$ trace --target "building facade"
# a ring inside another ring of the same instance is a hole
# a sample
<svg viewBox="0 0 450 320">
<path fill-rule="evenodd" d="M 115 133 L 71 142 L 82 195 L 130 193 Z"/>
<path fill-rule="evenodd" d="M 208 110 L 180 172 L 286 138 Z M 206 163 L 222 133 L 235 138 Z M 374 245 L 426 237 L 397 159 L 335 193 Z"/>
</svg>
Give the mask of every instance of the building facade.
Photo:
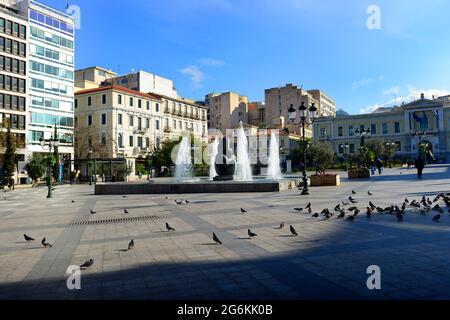
<svg viewBox="0 0 450 320">
<path fill-rule="evenodd" d="M 376 140 L 396 145 L 396 156 L 414 158 L 418 155 L 419 145 L 425 143 L 434 154 L 436 158 L 443 158 L 450 159 L 450 97 L 442 97 L 435 99 L 425 99 L 423 94 L 420 99 L 410 103 L 386 109 L 381 109 L 369 114 L 347 116 L 318 118 L 314 123 L 314 139 L 328 142 L 338 155 L 353 154 L 359 151 L 361 137 L 356 133 L 370 129 L 370 134 L 366 136 L 365 141 Z"/>
<path fill-rule="evenodd" d="M 19 178 L 24 176 L 23 172 L 26 159 L 27 107 L 27 84 L 28 67 L 27 46 L 29 25 L 26 16 L 21 15 L 20 9 L 15 5 L 15 1 L 2 1 L 0 8 L 0 163 L 2 156 L 2 146 L 5 141 L 4 139 L 7 128 L 10 128 L 13 135 L 18 159 L 18 168 L 14 178 L 18 182 Z"/>
<path fill-rule="evenodd" d="M 115 77 L 110 80 L 112 84 L 122 86 L 132 90 L 147 93 L 152 93 L 166 96 L 172 98 L 178 98 L 178 95 L 172 80 L 150 73 L 140 70 L 142 71 L 135 72 L 120 76 Z"/>
<path fill-rule="evenodd" d="M 336 103 L 333 98 L 332 98 L 322 91 L 317 89 L 313 89 L 315 90 L 308 90 L 308 93 L 312 95 L 313 98 L 317 101 L 318 101 L 318 113 L 319 117 L 335 117 L 336 115 Z"/>
<path fill-rule="evenodd" d="M 265 91 L 265 121 L 269 127 L 282 129 L 287 128 L 292 133 L 297 134 L 301 134 L 301 125 L 297 125 L 300 121 L 300 116 L 298 109 L 302 102 L 303 102 L 308 109 L 313 102 L 318 109 L 319 105 L 319 101 L 314 98 L 312 94 L 295 85 L 287 84 L 286 86 L 267 89 Z M 294 124 L 290 122 L 288 110 L 291 105 L 295 108 L 297 117 Z M 312 137 L 312 126 L 308 125 L 307 124 L 305 132 L 307 137 Z M 306 122 L 310 123 L 309 115 Z M 320 114 L 320 109 L 317 114 Z"/>
<path fill-rule="evenodd" d="M 248 123 L 248 101 L 247 97 L 234 92 L 225 92 L 221 93 L 211 93 L 205 96 L 205 104 L 208 109 L 208 123 L 209 127 L 224 132 L 228 129 L 236 128 L 242 120 L 243 123 Z"/>
<path fill-rule="evenodd" d="M 57 127 L 59 145 L 58 150 L 61 157 L 61 166 L 64 158 L 67 166 L 63 171 L 68 175 L 71 169 L 70 161 L 74 156 L 73 140 L 74 136 L 74 74 L 75 30 L 73 17 L 36 1 L 28 1 L 24 8 L 29 20 L 29 62 L 28 85 L 29 90 L 28 99 L 29 123 L 27 133 L 27 143 L 28 155 L 49 153 L 47 147 L 41 147 L 40 138 L 49 139 L 54 136 L 54 127 Z"/>
</svg>

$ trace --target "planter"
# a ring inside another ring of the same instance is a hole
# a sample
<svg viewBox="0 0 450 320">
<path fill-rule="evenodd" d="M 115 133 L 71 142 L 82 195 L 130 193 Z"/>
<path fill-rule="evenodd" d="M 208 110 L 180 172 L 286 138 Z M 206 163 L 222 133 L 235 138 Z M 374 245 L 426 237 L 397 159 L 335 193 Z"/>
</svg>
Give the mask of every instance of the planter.
<svg viewBox="0 0 450 320">
<path fill-rule="evenodd" d="M 314 187 L 325 186 L 339 186 L 340 184 L 340 176 L 336 174 L 328 174 L 324 175 L 314 175 L 310 176 L 310 185 Z"/>
<path fill-rule="evenodd" d="M 358 170 L 354 169 L 348 171 L 348 179 L 369 179 L 370 177 L 370 170 L 368 169 L 360 169 Z"/>
</svg>

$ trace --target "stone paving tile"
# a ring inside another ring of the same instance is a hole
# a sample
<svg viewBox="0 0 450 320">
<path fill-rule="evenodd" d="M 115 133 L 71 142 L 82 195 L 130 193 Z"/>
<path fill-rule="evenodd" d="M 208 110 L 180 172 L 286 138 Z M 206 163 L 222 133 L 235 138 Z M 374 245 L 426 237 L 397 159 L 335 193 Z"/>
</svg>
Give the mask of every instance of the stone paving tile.
<svg viewBox="0 0 450 320">
<path fill-rule="evenodd" d="M 432 213 L 422 217 L 410 209 L 401 224 L 391 215 L 378 215 L 368 221 L 363 214 L 368 201 L 367 190 L 375 194 L 369 199 L 384 208 L 392 203 L 400 204 L 404 198 L 419 199 L 424 192 L 431 197 L 443 191 L 450 182 L 450 166 L 427 167 L 428 175 L 436 180 L 415 181 L 412 170 L 386 169 L 386 175 L 373 177 L 370 181 L 347 181 L 344 177 L 342 187 L 311 188 L 311 196 L 302 197 L 297 190 L 280 193 L 248 194 L 170 195 L 168 201 L 164 195 L 91 196 L 92 187 L 76 185 L 56 187 L 54 199 L 45 199 L 46 188 L 39 188 L 8 193 L 0 205 L 0 299 L 189 299 L 337 299 L 444 299 L 450 297 L 450 254 L 446 248 L 450 238 L 450 218 L 445 215 L 439 224 L 431 222 Z M 348 199 L 351 190 L 357 190 L 355 197 L 362 212 L 356 222 L 316 219 L 306 214 L 296 213 L 291 209 L 312 203 L 314 213 Z M 82 272 L 82 291 L 70 291 L 66 288 L 67 266 L 83 264 L 89 257 L 96 261 L 92 267 Z M 123 208 L 130 210 L 129 216 L 155 215 L 157 219 L 151 220 L 78 226 L 68 226 L 71 222 L 83 219 L 89 221 L 123 217 Z M 379 265 L 382 273 L 382 291 L 371 291 L 366 288 L 367 267 L 374 264 Z M 42 248 L 39 241 L 45 236 L 54 248 Z M 25 243 L 23 233 L 36 237 L 36 243 Z M 219 247 L 212 240 L 212 231 L 225 243 Z M 165 221 L 177 229 L 174 233 L 165 232 Z M 289 225 L 293 225 L 300 235 L 294 238 L 289 232 Z M 190 204 L 176 205 L 173 199 L 188 199 Z M 249 228 L 259 236 L 249 241 L 247 234 Z M 135 249 L 126 250 L 130 239 L 135 239 Z M 282 221 L 286 223 L 285 229 L 276 229 Z M 247 210 L 247 214 L 240 214 L 241 206 Z M 97 210 L 97 215 L 91 215 L 89 209 Z"/>
</svg>

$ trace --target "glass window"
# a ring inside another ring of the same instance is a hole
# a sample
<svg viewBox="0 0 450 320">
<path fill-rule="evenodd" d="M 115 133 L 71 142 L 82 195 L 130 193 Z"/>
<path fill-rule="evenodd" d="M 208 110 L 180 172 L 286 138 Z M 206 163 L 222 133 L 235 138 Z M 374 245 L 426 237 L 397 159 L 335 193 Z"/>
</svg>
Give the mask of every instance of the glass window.
<svg viewBox="0 0 450 320">
<path fill-rule="evenodd" d="M 121 125 L 122 125 L 122 120 L 123 122 L 122 118 L 122 114 L 118 114 L 118 124 Z"/>
<path fill-rule="evenodd" d="M 354 136 L 354 133 L 353 126 L 349 126 L 348 128 L 349 136 Z"/>
<path fill-rule="evenodd" d="M 106 96 L 104 93 L 102 96 L 102 104 L 106 104 Z"/>
<path fill-rule="evenodd" d="M 129 138 L 129 146 L 132 147 L 134 146 L 134 141 L 133 136 L 130 135 Z"/>
<path fill-rule="evenodd" d="M 101 123 L 102 125 L 106 125 L 106 114 L 102 114 L 101 117 Z"/>
<path fill-rule="evenodd" d="M 388 134 L 388 125 L 387 123 L 383 123 L 382 126 L 382 130 L 383 134 Z"/>
<path fill-rule="evenodd" d="M 372 135 L 376 135 L 377 133 L 377 128 L 376 124 L 371 124 L 371 133 Z"/>
<path fill-rule="evenodd" d="M 91 126 L 92 124 L 92 115 L 88 115 L 88 126 Z"/>
<path fill-rule="evenodd" d="M 343 127 L 338 127 L 338 136 L 341 137 L 343 136 Z"/>
<path fill-rule="evenodd" d="M 394 127 L 395 133 L 400 133 L 400 124 L 399 122 L 395 122 Z"/>
</svg>

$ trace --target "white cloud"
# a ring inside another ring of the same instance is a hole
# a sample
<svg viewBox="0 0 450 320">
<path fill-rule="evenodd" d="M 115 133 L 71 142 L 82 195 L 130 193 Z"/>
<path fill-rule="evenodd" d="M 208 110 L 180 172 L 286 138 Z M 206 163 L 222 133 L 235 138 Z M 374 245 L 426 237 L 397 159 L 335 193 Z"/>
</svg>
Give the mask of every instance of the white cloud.
<svg viewBox="0 0 450 320">
<path fill-rule="evenodd" d="M 380 76 L 376 78 L 371 77 L 369 78 L 364 78 L 359 80 L 352 83 L 353 90 L 358 90 L 360 87 L 364 87 L 369 85 L 376 81 L 381 81 L 385 78 L 382 76 Z"/>
<path fill-rule="evenodd" d="M 446 90 L 436 89 L 432 89 L 422 90 L 409 85 L 407 86 L 408 92 L 406 95 L 395 98 L 390 100 L 383 103 L 378 103 L 364 107 L 364 108 L 360 109 L 359 114 L 365 114 L 370 113 L 374 111 L 379 108 L 393 107 L 395 105 L 400 105 L 404 102 L 405 103 L 409 103 L 415 100 L 420 99 L 422 92 L 426 99 L 436 98 L 450 94 L 450 91 Z M 384 96 L 389 94 L 384 94 L 384 92 L 395 91 L 391 89 L 398 88 L 397 93 L 401 92 L 399 87 L 394 87 L 390 89 L 382 92 Z"/>
<path fill-rule="evenodd" d="M 194 88 L 200 88 L 202 87 L 202 83 L 204 79 L 204 74 L 197 66 L 193 65 L 191 65 L 179 70 L 180 73 L 189 77 L 190 77 L 191 83 Z"/>
<path fill-rule="evenodd" d="M 208 58 L 202 58 L 204 59 L 200 59 L 200 63 L 205 66 L 208 66 L 221 67 L 225 65 L 225 61 L 216 59 Z"/>
<path fill-rule="evenodd" d="M 390 96 L 396 94 L 394 95 L 398 95 L 400 91 L 400 87 L 396 86 L 395 86 L 383 91 L 382 94 L 384 96 Z"/>
</svg>

